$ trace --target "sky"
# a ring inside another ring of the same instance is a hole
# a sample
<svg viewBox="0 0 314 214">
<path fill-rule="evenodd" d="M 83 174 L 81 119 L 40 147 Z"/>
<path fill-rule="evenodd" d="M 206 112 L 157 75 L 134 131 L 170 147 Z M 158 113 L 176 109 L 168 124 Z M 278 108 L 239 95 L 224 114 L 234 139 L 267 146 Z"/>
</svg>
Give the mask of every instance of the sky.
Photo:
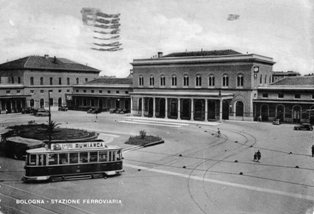
<svg viewBox="0 0 314 214">
<path fill-rule="evenodd" d="M 61 58 L 66 58 L 101 70 L 100 75 L 123 77 L 129 75 L 133 59 L 150 58 L 156 55 L 158 51 L 168 54 L 173 52 L 230 49 L 243 53 L 253 53 L 271 57 L 276 63 L 273 68 L 274 71 L 285 71 L 292 70 L 303 74 L 314 73 L 314 4 L 309 0 L 53 0 L 0 0 L 0 63 L 13 60 L 31 55 L 42 55 L 47 54 Z M 120 13 L 121 35 L 122 50 L 114 52 L 105 52 L 92 50 L 93 33 L 91 28 L 83 24 L 81 10 L 86 7 L 98 9 L 105 13 L 112 14 Z M 232 22 L 227 20 L 229 14 L 236 14 L 240 17 Z"/>
</svg>

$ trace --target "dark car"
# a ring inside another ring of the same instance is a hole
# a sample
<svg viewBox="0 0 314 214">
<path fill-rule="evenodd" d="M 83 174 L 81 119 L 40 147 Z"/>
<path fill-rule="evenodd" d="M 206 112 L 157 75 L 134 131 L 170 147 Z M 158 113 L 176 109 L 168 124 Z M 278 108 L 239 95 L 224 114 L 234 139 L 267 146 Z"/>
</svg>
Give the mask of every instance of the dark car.
<svg viewBox="0 0 314 214">
<path fill-rule="evenodd" d="M 30 107 L 26 107 L 28 108 L 23 108 L 21 111 L 22 114 L 29 114 L 33 112 L 33 109 Z"/>
<path fill-rule="evenodd" d="M 313 130 L 313 126 L 309 123 L 303 123 L 297 126 L 294 126 L 294 130 L 307 130 L 312 131 Z"/>
<path fill-rule="evenodd" d="M 102 112 L 102 110 L 98 108 L 97 109 L 93 108 L 90 109 L 86 112 L 88 113 L 97 114 Z"/>
<path fill-rule="evenodd" d="M 35 115 L 38 116 L 49 116 L 49 111 L 43 108 L 39 108 L 36 113 Z"/>
<path fill-rule="evenodd" d="M 59 106 L 58 109 L 58 111 L 67 111 L 68 109 L 68 107 L 66 106 Z"/>
</svg>

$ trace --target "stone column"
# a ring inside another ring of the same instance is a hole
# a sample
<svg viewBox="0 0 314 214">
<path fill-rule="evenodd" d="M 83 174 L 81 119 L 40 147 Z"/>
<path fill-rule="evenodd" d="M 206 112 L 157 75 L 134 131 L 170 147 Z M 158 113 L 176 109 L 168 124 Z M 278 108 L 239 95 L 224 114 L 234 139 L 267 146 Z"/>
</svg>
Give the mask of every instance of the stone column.
<svg viewBox="0 0 314 214">
<path fill-rule="evenodd" d="M 133 114 L 133 98 L 134 97 L 130 96 L 130 110 L 132 116 Z"/>
<path fill-rule="evenodd" d="M 181 109 L 180 102 L 180 98 L 178 98 L 178 120 L 181 120 Z"/>
<path fill-rule="evenodd" d="M 205 121 L 208 121 L 208 99 L 205 98 Z"/>
<path fill-rule="evenodd" d="M 194 100 L 195 99 L 191 98 L 191 119 L 193 122 L 194 118 Z"/>
<path fill-rule="evenodd" d="M 165 101 L 165 119 L 168 119 L 168 99 L 166 96 Z"/>
<path fill-rule="evenodd" d="M 157 117 L 156 116 L 155 112 L 156 110 L 156 104 L 155 97 L 151 98 L 153 99 L 153 118 Z"/>
<path fill-rule="evenodd" d="M 144 117 L 144 97 L 142 97 L 142 109 L 141 116 Z"/>
</svg>

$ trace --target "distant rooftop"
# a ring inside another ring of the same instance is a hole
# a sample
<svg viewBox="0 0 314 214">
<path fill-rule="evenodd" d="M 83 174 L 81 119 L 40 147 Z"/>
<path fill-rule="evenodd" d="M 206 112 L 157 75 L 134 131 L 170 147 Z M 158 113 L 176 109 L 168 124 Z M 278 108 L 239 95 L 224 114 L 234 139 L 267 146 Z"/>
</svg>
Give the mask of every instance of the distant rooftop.
<svg viewBox="0 0 314 214">
<path fill-rule="evenodd" d="M 221 50 L 203 51 L 195 51 L 177 52 L 173 53 L 163 56 L 164 57 L 179 57 L 196 56 L 216 56 L 231 55 L 240 54 L 242 53 L 229 49 L 225 49 L 227 50 Z"/>
<path fill-rule="evenodd" d="M 87 85 L 98 85 L 111 84 L 109 85 L 114 84 L 127 84 L 131 85 L 132 83 L 132 78 L 114 78 L 100 77 L 102 78 L 98 78 L 93 80 L 86 83 L 84 84 Z"/>
<path fill-rule="evenodd" d="M 50 57 L 47 55 L 44 56 L 29 56 L 15 60 L 0 64 L 0 70 L 23 70 L 27 69 L 40 70 L 46 69 L 44 70 L 52 70 L 73 71 L 80 71 L 98 73 L 101 71 L 86 65 L 80 64 L 64 58 Z"/>
<path fill-rule="evenodd" d="M 293 71 L 273 71 L 273 75 L 280 76 L 300 76 L 300 73 Z"/>
<path fill-rule="evenodd" d="M 309 85 L 313 85 L 314 87 L 314 76 L 297 76 L 293 77 L 287 77 L 277 81 L 270 85 L 303 85 L 301 86 Z"/>
</svg>

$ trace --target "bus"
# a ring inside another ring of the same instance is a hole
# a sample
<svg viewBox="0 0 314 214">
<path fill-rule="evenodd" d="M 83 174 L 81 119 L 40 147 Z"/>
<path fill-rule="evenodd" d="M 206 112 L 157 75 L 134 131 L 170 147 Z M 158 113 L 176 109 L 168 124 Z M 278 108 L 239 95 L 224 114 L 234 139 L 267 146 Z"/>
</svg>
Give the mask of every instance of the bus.
<svg viewBox="0 0 314 214">
<path fill-rule="evenodd" d="M 50 148 L 47 146 L 41 148 L 31 149 L 26 151 L 25 170 L 25 174 L 22 179 L 25 183 L 29 182 L 44 181 L 53 182 L 67 180 L 91 178 L 105 178 L 109 176 L 120 175 L 123 171 L 123 165 L 122 148 L 111 145 L 107 145 L 102 141 L 97 140 L 89 142 L 55 143 L 51 143 Z"/>
</svg>

